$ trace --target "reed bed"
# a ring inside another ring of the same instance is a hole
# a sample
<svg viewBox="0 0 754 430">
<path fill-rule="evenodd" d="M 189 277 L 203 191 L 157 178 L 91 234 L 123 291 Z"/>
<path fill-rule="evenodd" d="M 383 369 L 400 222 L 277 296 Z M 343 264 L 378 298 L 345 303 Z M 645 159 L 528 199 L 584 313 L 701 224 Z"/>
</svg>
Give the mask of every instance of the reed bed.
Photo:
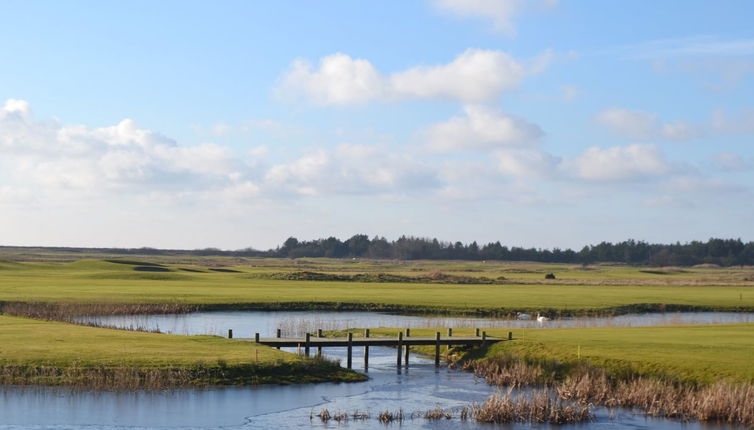
<svg viewBox="0 0 754 430">
<path fill-rule="evenodd" d="M 514 423 L 534 423 L 569 424 L 590 421 L 593 417 L 588 405 L 582 405 L 573 401 L 565 401 L 558 397 L 552 398 L 550 389 L 543 388 L 521 396 L 512 397 L 510 391 L 506 394 L 498 393 L 492 395 L 481 404 L 473 404 L 465 416 L 470 416 L 479 422 L 503 424 Z"/>
<path fill-rule="evenodd" d="M 386 424 L 392 423 L 397 421 L 397 422 L 401 423 L 405 420 L 405 415 L 402 409 L 398 409 L 400 410 L 394 412 L 392 411 L 386 410 L 382 412 L 378 415 L 378 419 L 381 423 Z"/>
<path fill-rule="evenodd" d="M 326 423 L 332 420 L 336 421 L 338 423 L 347 422 L 351 420 L 357 421 L 369 419 L 371 417 L 368 413 L 356 410 L 351 413 L 343 412 L 337 412 L 331 413 L 328 409 L 324 408 L 316 415 L 312 411 L 310 414 L 310 422 L 315 417 L 319 418 L 321 422 Z"/>
<path fill-rule="evenodd" d="M 754 384 L 733 384 L 725 382 L 718 382 L 702 387 L 674 384 L 667 381 L 638 377 L 627 380 L 612 380 L 602 370 L 588 369 L 566 378 L 557 388 L 560 398 L 576 400 L 581 404 L 592 403 L 612 407 L 637 408 L 652 416 L 677 419 L 687 421 L 692 420 L 716 422 L 754 427 Z"/>
<path fill-rule="evenodd" d="M 424 413 L 423 416 L 425 419 L 433 421 L 442 420 L 444 419 L 449 420 L 453 418 L 453 414 L 451 412 L 443 410 L 442 408 L 435 408 Z"/>
<path fill-rule="evenodd" d="M 0 313 L 16 316 L 37 319 L 54 321 L 73 322 L 77 316 L 108 315 L 166 314 L 188 313 L 197 310 L 194 306 L 179 304 L 129 304 L 123 303 L 119 304 L 113 303 L 54 303 L 32 302 L 0 302 Z"/>
<path fill-rule="evenodd" d="M 583 406 L 598 405 L 609 407 L 638 408 L 651 416 L 687 421 L 696 420 L 754 427 L 754 385 L 717 382 L 710 385 L 698 386 L 659 379 L 630 375 L 619 377 L 611 376 L 604 370 L 583 365 L 567 366 L 555 362 L 541 363 L 528 363 L 510 356 L 498 356 L 484 360 L 464 363 L 463 368 L 474 372 L 475 376 L 484 378 L 489 384 L 514 388 L 537 385 L 550 385 L 560 400 L 571 401 Z M 511 411 L 517 401 L 499 396 L 495 399 L 488 399 L 491 410 Z M 477 406 L 469 413 L 476 418 L 479 413 L 483 421 L 496 415 L 478 412 L 481 406 Z M 566 408 L 569 414 L 579 411 Z M 534 404 L 545 400 L 534 398 Z"/>
</svg>

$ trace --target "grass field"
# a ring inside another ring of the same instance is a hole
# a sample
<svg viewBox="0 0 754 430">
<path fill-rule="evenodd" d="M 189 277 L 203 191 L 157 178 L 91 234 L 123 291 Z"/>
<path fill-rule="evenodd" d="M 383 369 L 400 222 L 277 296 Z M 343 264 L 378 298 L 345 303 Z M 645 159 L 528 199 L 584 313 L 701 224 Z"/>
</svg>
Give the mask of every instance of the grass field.
<svg viewBox="0 0 754 430">
<path fill-rule="evenodd" d="M 578 313 L 641 310 L 642 304 L 658 310 L 661 304 L 712 310 L 754 310 L 754 276 L 752 268 L 660 270 L 619 266 L 599 266 L 589 270 L 552 265 L 467 262 L 389 262 L 313 260 L 294 261 L 273 259 L 234 261 L 235 266 L 220 266 L 226 259 L 206 259 L 199 265 L 120 260 L 114 262 L 99 260 L 83 260 L 70 263 L 0 261 L 0 301 L 102 303 L 169 303 L 221 307 L 266 306 L 263 304 L 316 302 L 323 303 L 379 304 L 406 310 L 444 310 L 454 312 L 506 312 L 544 310 Z M 531 273 L 555 272 L 559 279 L 548 281 L 523 278 L 508 279 L 502 284 L 467 284 L 412 282 L 356 282 L 271 279 L 271 274 L 316 270 L 322 273 L 363 273 L 418 274 L 435 273 L 439 270 L 465 277 L 494 277 L 502 272 L 519 276 L 535 276 Z M 600 283 L 598 279 L 611 280 L 608 284 Z"/>
<path fill-rule="evenodd" d="M 32 383 L 41 382 L 50 384 L 89 385 L 86 380 L 99 376 L 110 378 L 105 383 L 109 388 L 118 387 L 120 381 L 112 380 L 120 375 L 128 377 L 130 381 L 121 381 L 127 386 L 139 385 L 132 374 L 172 377 L 180 375 L 174 382 L 185 385 L 252 383 L 272 383 L 338 380 L 363 380 L 360 375 L 340 369 L 337 365 L 307 360 L 299 356 L 249 342 L 227 339 L 215 336 L 182 336 L 98 328 L 0 315 L 0 381 L 19 383 Z M 177 385 L 162 380 L 164 386 Z"/>
<path fill-rule="evenodd" d="M 704 384 L 720 381 L 754 383 L 754 324 L 734 324 L 730 325 L 711 325 L 617 328 L 533 329 L 527 330 L 513 329 L 514 341 L 496 343 L 485 350 L 475 351 L 470 358 L 480 359 L 509 354 L 531 362 L 556 362 L 566 365 L 587 364 L 605 369 L 610 373 L 617 376 L 641 375 L 674 381 Z M 437 330 L 445 336 L 445 329 L 418 329 L 411 329 L 411 336 L 433 336 Z M 397 336 L 398 329 L 371 329 L 372 336 Z M 507 337 L 508 329 L 488 329 L 488 336 Z M 473 329 L 454 329 L 454 336 L 473 335 Z M 361 330 L 354 330 L 355 336 L 361 336 Z"/>
<path fill-rule="evenodd" d="M 173 256 L 116 258 L 105 255 L 78 255 L 0 249 L 0 305 L 21 302 L 40 309 L 39 303 L 66 304 L 65 312 L 105 309 L 94 305 L 108 304 L 126 312 L 134 312 L 138 305 L 184 305 L 196 309 L 356 308 L 404 311 L 509 314 L 517 311 L 588 314 L 675 309 L 754 311 L 754 268 L 649 268 L 605 265 L 589 267 L 532 263 L 344 260 L 312 259 L 295 260 Z M 104 386 L 149 386 L 227 383 L 294 382 L 325 380 L 353 380 L 362 377 L 321 361 L 309 361 L 268 348 L 210 336 L 185 337 L 94 328 L 5 316 L 0 317 L 0 378 L 3 382 L 84 385 L 94 379 Z M 670 327 L 514 330 L 515 342 L 497 344 L 486 351 L 487 357 L 510 353 L 532 360 L 553 360 L 573 364 L 582 360 L 614 372 L 657 376 L 671 380 L 704 383 L 717 379 L 754 381 L 751 359 L 754 355 L 754 325 L 717 325 Z M 16 304 L 17 315 L 33 315 Z M 545 273 L 555 273 L 556 280 L 544 280 Z M 506 335 L 508 330 L 491 330 L 491 334 Z"/>
</svg>

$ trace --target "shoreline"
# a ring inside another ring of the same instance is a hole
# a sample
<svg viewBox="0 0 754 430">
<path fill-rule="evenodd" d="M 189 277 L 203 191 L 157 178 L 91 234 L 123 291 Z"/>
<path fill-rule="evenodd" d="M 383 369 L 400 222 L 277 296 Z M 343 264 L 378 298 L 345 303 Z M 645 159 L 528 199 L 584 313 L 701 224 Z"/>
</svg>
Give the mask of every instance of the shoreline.
<svg viewBox="0 0 754 430">
<path fill-rule="evenodd" d="M 375 312 L 411 316 L 464 317 L 482 317 L 514 320 L 517 312 L 532 313 L 540 312 L 545 315 L 556 318 L 585 317 L 608 317 L 632 314 L 687 312 L 724 312 L 741 313 L 754 312 L 754 306 L 707 306 L 660 303 L 643 303 L 600 308 L 566 309 L 548 307 L 534 308 L 449 308 L 438 306 L 425 306 L 354 302 L 273 302 L 190 304 L 168 303 L 154 303 L 146 304 L 107 302 L 99 303 L 75 302 L 66 303 L 19 301 L 0 301 L 0 314 L 5 314 L 54 321 L 73 322 L 72 317 L 81 316 L 116 315 L 145 315 L 178 314 L 201 312 L 245 311 L 324 311 L 343 312 L 352 311 Z"/>
</svg>

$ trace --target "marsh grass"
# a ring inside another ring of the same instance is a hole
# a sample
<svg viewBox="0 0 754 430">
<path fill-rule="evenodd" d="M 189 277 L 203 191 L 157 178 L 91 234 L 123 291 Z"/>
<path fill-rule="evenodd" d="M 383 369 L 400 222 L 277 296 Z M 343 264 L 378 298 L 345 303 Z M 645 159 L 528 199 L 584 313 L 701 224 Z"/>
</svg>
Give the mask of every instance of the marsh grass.
<svg viewBox="0 0 754 430">
<path fill-rule="evenodd" d="M 389 424 L 395 422 L 402 423 L 406 417 L 402 409 L 397 410 L 399 411 L 392 411 L 386 410 L 382 412 L 378 415 L 378 421 L 384 424 Z"/>
<path fill-rule="evenodd" d="M 592 404 L 610 407 L 637 408 L 651 416 L 687 421 L 696 420 L 754 427 L 754 385 L 717 382 L 707 385 L 698 385 L 632 375 L 611 375 L 603 369 L 580 365 L 573 367 L 554 362 L 544 363 L 528 363 L 511 356 L 501 356 L 478 361 L 464 363 L 464 367 L 493 385 L 515 388 L 546 384 L 550 384 L 558 399 L 574 402 L 585 407 Z M 525 409 L 527 405 L 518 405 L 519 400 L 499 395 L 472 409 L 471 414 L 477 419 L 487 422 L 518 422 L 515 414 L 532 413 Z M 537 404 L 536 408 L 554 408 L 553 417 L 563 421 L 531 421 L 536 422 L 568 423 L 585 413 L 583 409 L 575 408 L 573 404 L 545 404 L 543 394 L 532 396 L 532 404 Z M 545 412 L 539 411 L 536 420 Z"/>
<path fill-rule="evenodd" d="M 470 409 L 469 415 L 479 422 L 503 424 L 512 423 L 534 423 L 569 424 L 589 421 L 593 418 L 589 406 L 563 400 L 559 398 L 552 398 L 549 389 L 545 388 L 518 396 L 512 396 L 510 392 L 506 393 L 496 393 L 489 397 L 481 404 L 473 404 Z"/>
<path fill-rule="evenodd" d="M 682 385 L 660 380 L 640 377 L 627 380 L 611 380 L 603 370 L 595 369 L 584 369 L 566 378 L 557 388 L 560 398 L 576 400 L 582 404 L 592 403 L 612 407 L 637 408 L 652 416 L 677 419 L 686 421 L 693 420 L 718 422 L 736 425 L 754 426 L 754 385 L 717 382 L 707 386 L 697 387 L 686 384 Z"/>
<path fill-rule="evenodd" d="M 326 423 L 333 420 L 340 424 L 352 420 L 357 421 L 369 419 L 370 417 L 369 413 L 356 410 L 351 413 L 343 412 L 335 412 L 331 413 L 328 409 L 325 408 L 315 415 L 312 410 L 309 417 L 311 422 L 316 416 L 321 422 Z"/>
<path fill-rule="evenodd" d="M 0 302 L 0 313 L 22 317 L 53 321 L 73 322 L 77 316 L 111 315 L 163 314 L 173 314 L 188 313 L 196 310 L 195 307 L 183 304 L 156 304 L 106 303 L 76 303 L 18 302 Z"/>
</svg>

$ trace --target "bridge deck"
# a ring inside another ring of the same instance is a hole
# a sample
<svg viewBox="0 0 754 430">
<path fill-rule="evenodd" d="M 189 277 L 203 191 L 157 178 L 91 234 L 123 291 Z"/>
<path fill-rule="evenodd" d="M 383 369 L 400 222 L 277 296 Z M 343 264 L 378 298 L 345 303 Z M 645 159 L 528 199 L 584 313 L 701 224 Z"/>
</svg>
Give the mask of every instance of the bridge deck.
<svg viewBox="0 0 754 430">
<path fill-rule="evenodd" d="M 350 341 L 346 338 L 332 338 L 310 337 L 308 344 L 311 347 L 346 347 L 350 345 L 354 347 L 367 346 L 379 346 L 394 347 L 398 346 L 447 345 L 459 345 L 478 346 L 502 341 L 505 339 L 500 338 L 486 337 L 486 339 L 479 337 L 445 337 L 438 340 L 434 337 L 404 337 L 403 339 L 393 338 L 354 338 Z M 291 347 L 306 346 L 307 342 L 306 338 L 260 338 L 259 343 L 273 347 Z M 245 339 L 253 342 L 255 339 Z"/>
</svg>

